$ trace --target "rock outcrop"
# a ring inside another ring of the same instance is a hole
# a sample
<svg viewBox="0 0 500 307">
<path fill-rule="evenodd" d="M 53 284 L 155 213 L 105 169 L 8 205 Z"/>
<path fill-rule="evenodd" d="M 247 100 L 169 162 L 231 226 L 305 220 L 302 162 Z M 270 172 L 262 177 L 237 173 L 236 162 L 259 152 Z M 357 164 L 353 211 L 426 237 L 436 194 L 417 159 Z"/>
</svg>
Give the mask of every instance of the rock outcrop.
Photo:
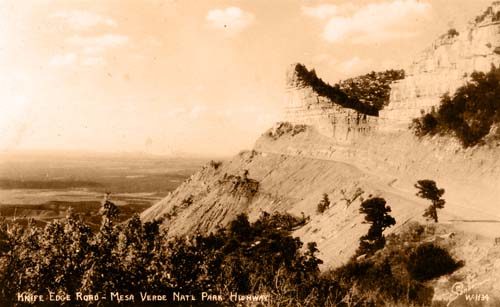
<svg viewBox="0 0 500 307">
<path fill-rule="evenodd" d="M 359 111 L 352 108 L 344 107 L 317 93 L 312 86 L 307 85 L 300 81 L 296 68 L 298 64 L 293 64 L 287 72 L 286 83 L 286 94 L 287 106 L 285 110 L 285 121 L 295 124 L 301 124 L 315 127 L 322 134 L 332 138 L 341 143 L 348 143 L 359 136 L 369 134 L 373 132 L 377 123 L 377 117 L 364 114 Z"/>
<path fill-rule="evenodd" d="M 297 85 L 296 76 L 292 68 L 287 77 L 287 98 L 288 104 L 285 114 L 285 121 L 297 124 L 301 124 L 313 126 L 321 133 L 336 140 L 340 143 L 348 143 L 360 135 L 365 135 L 374 131 L 377 123 L 377 117 L 363 114 L 353 109 L 343 107 L 333 103 L 327 98 L 319 96 L 310 86 Z"/>
<path fill-rule="evenodd" d="M 366 115 L 354 109 L 343 107 L 316 93 L 311 87 L 299 84 L 292 69 L 287 77 L 288 88 L 286 116 L 287 123 L 281 123 L 268 131 L 257 141 L 252 151 L 243 152 L 221 165 L 213 163 L 194 175 L 174 192 L 142 214 L 144 220 L 166 217 L 164 225 L 170 235 L 184 235 L 199 232 L 209 233 L 226 224 L 240 213 L 246 213 L 254 220 L 263 212 L 285 211 L 300 216 L 308 217 L 306 225 L 294 232 L 304 242 L 317 242 L 325 268 L 345 263 L 353 254 L 358 245 L 358 239 L 368 230 L 359 213 L 360 202 L 370 196 L 385 197 L 398 224 L 386 232 L 395 231 L 410 220 L 423 221 L 422 214 L 429 203 L 415 195 L 414 183 L 422 179 L 433 179 L 445 191 L 446 206 L 440 213 L 440 222 L 448 225 L 451 231 L 462 231 L 484 242 L 488 250 L 500 233 L 500 146 L 489 145 L 464 149 L 455 141 L 447 138 L 432 138 L 420 140 L 406 129 L 412 118 L 439 104 L 439 97 L 446 92 L 451 93 L 464 83 L 472 71 L 487 71 L 492 64 L 500 65 L 500 3 L 497 2 L 464 33 L 448 32 L 410 66 L 405 79 L 393 84 L 389 104 L 379 117 Z M 325 192 L 332 203 L 324 213 L 318 213 L 315 208 Z M 467 263 L 472 262 L 474 255 L 470 253 L 461 258 Z M 485 279 L 492 270 L 481 273 Z"/>
<path fill-rule="evenodd" d="M 405 129 L 413 118 L 419 117 L 422 112 L 428 112 L 434 107 L 439 106 L 441 96 L 446 93 L 453 94 L 458 88 L 466 83 L 471 73 L 475 71 L 482 72 L 490 71 L 491 65 L 500 66 L 500 2 L 496 1 L 480 16 L 470 23 L 467 29 L 461 32 L 451 29 L 445 34 L 440 37 L 429 47 L 422 52 L 405 71 L 406 75 L 405 79 L 394 82 L 391 87 L 390 104 L 380 112 L 380 128 L 384 130 Z"/>
<path fill-rule="evenodd" d="M 295 124 L 305 124 L 313 126 L 321 133 L 335 139 L 341 143 L 349 143 L 360 136 L 366 135 L 375 131 L 389 131 L 407 129 L 413 118 L 419 117 L 422 113 L 439 106 L 441 97 L 447 93 L 451 95 L 468 81 L 470 76 L 474 72 L 488 72 L 492 65 L 500 66 L 500 2 L 494 2 L 483 14 L 470 23 L 466 30 L 459 32 L 452 28 L 439 38 L 429 47 L 422 52 L 405 71 L 405 78 L 391 83 L 389 104 L 379 112 L 379 117 L 363 114 L 351 108 L 343 107 L 338 103 L 320 95 L 311 87 L 298 81 L 296 70 L 290 69 L 287 75 L 287 103 L 285 120 Z"/>
</svg>

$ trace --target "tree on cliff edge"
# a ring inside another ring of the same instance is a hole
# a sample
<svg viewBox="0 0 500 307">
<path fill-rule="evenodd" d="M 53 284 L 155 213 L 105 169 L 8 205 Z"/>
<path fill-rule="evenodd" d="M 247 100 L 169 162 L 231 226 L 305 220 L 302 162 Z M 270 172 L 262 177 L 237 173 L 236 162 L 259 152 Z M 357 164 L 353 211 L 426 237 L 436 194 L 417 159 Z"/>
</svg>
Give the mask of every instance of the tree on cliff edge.
<svg viewBox="0 0 500 307">
<path fill-rule="evenodd" d="M 445 191 L 444 189 L 439 189 L 437 186 L 435 181 L 431 180 L 419 180 L 414 186 L 419 190 L 416 195 L 422 198 L 431 200 L 431 204 L 425 211 L 423 215 L 424 217 L 433 219 L 437 224 L 438 220 L 437 209 L 441 209 L 444 208 L 445 200 L 441 198 Z"/>
</svg>

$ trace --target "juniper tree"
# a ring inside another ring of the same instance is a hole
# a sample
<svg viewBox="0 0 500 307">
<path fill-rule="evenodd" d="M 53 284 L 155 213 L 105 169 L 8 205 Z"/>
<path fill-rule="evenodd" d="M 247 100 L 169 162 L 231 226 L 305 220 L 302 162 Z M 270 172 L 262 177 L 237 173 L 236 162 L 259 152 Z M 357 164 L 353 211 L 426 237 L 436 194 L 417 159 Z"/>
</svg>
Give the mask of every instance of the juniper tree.
<svg viewBox="0 0 500 307">
<path fill-rule="evenodd" d="M 371 224 L 367 234 L 360 238 L 360 244 L 356 253 L 356 255 L 371 255 L 376 251 L 384 247 L 385 245 L 385 238 L 382 232 L 387 228 L 393 226 L 396 222 L 394 218 L 389 213 L 391 210 L 390 206 L 386 206 L 386 200 L 382 198 L 377 197 L 364 200 L 359 211 L 360 213 L 365 214 L 365 220 L 363 223 Z"/>
<path fill-rule="evenodd" d="M 425 210 L 423 215 L 424 217 L 433 219 L 437 224 L 438 220 L 437 209 L 441 209 L 444 208 L 445 200 L 441 198 L 445 191 L 444 189 L 439 189 L 437 186 L 435 181 L 431 180 L 419 180 L 415 186 L 419 191 L 415 194 L 422 198 L 431 200 L 431 205 Z"/>
<path fill-rule="evenodd" d="M 41 232 L 37 239 L 38 245 L 38 249 L 33 255 L 35 260 L 32 265 L 34 274 L 32 278 L 37 284 L 35 288 L 39 292 L 51 291 L 60 294 L 70 294 L 74 293 L 79 289 L 85 269 L 85 261 L 90 249 L 90 242 L 92 235 L 90 228 L 82 222 L 78 215 L 74 214 L 69 208 L 66 217 L 60 220 L 55 220 L 47 224 Z"/>
<path fill-rule="evenodd" d="M 106 198 L 103 203 L 100 212 L 102 218 L 100 228 L 94 237 L 89 254 L 85 262 L 86 270 L 83 276 L 82 283 L 82 291 L 93 293 L 99 292 L 104 293 L 118 290 L 121 278 L 119 268 L 119 260 L 114 252 L 118 242 L 118 230 L 114 223 L 118 216 L 119 210 L 116 205 Z"/>
<path fill-rule="evenodd" d="M 324 212 L 328 209 L 330 205 L 330 201 L 327 193 L 324 193 L 320 202 L 318 203 L 317 208 L 317 213 L 321 213 L 320 214 Z"/>
</svg>

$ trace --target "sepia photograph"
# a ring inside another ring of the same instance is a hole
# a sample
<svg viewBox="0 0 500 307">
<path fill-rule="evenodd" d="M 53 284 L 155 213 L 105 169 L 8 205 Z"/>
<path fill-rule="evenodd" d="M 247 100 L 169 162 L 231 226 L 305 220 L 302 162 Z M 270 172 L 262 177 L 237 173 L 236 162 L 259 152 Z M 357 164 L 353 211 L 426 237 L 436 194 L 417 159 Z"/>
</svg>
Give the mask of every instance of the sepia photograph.
<svg viewBox="0 0 500 307">
<path fill-rule="evenodd" d="M 0 0 L 0 306 L 208 306 L 303 307 L 500 307 L 500 0 Z"/>
</svg>

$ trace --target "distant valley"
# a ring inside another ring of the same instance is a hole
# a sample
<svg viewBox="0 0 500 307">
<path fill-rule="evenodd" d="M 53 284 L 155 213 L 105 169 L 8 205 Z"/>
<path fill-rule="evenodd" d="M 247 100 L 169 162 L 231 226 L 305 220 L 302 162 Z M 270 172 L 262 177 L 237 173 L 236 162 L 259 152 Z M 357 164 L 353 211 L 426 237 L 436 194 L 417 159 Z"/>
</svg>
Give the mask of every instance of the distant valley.
<svg viewBox="0 0 500 307">
<path fill-rule="evenodd" d="M 135 213 L 139 213 L 167 195 L 206 162 L 206 159 L 172 158 L 149 156 L 116 156 L 94 155 L 83 156 L 61 155 L 23 154 L 19 155 L 3 155 L 0 159 L 0 214 L 8 219 L 24 223 L 31 217 L 38 224 L 43 224 L 56 218 L 64 217 L 69 207 L 82 216 L 88 222 L 97 226 L 100 220 L 99 209 L 104 195 L 109 192 L 112 201 L 118 205 L 121 212 L 120 219 L 125 220 Z"/>
</svg>

